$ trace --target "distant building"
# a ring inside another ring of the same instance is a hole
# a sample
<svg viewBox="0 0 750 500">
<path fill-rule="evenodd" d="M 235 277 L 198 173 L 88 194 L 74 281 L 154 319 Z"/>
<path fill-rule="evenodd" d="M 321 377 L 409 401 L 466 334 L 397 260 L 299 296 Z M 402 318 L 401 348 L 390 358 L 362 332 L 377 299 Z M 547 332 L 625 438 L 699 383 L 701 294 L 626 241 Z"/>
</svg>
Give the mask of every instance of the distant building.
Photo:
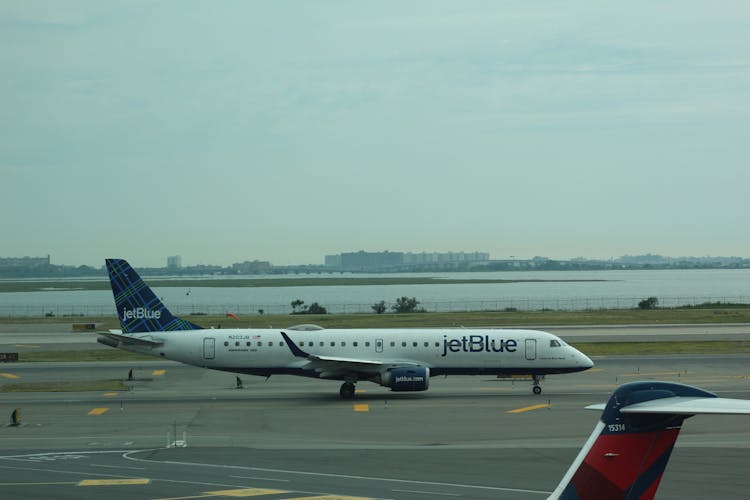
<svg viewBox="0 0 750 500">
<path fill-rule="evenodd" d="M 438 263 L 438 254 L 433 252 L 423 252 L 419 253 L 406 253 L 404 256 L 404 264 L 410 266 L 418 266 L 433 265 Z"/>
<path fill-rule="evenodd" d="M 335 255 L 326 255 L 324 261 L 326 267 L 337 268 L 341 268 L 342 264 L 342 257 L 340 253 Z"/>
<path fill-rule="evenodd" d="M 327 268 L 353 272 L 359 271 L 367 272 L 408 271 L 413 270 L 440 269 L 471 268 L 478 263 L 489 263 L 489 253 L 479 252 L 452 252 L 442 253 L 432 252 L 410 253 L 385 251 L 381 252 L 369 252 L 361 251 L 325 256 L 325 264 Z"/>
<path fill-rule="evenodd" d="M 360 252 L 341 253 L 341 266 L 343 270 L 352 271 L 367 271 L 397 269 L 403 265 L 403 252 L 372 252 L 358 251 Z"/>
<path fill-rule="evenodd" d="M 247 261 L 240 263 L 236 263 L 232 264 L 232 272 L 236 274 L 266 274 L 271 272 L 273 266 L 267 261 L 261 261 L 256 260 L 252 261 Z"/>
<path fill-rule="evenodd" d="M 168 256 L 167 259 L 167 266 L 165 266 L 169 269 L 178 269 L 182 268 L 181 257 L 182 256 L 177 255 L 175 256 Z"/>
<path fill-rule="evenodd" d="M 43 267 L 48 267 L 50 264 L 50 254 L 45 257 L 22 257 L 0 258 L 0 268 L 6 269 L 19 268 L 24 268 L 31 269 Z"/>
</svg>

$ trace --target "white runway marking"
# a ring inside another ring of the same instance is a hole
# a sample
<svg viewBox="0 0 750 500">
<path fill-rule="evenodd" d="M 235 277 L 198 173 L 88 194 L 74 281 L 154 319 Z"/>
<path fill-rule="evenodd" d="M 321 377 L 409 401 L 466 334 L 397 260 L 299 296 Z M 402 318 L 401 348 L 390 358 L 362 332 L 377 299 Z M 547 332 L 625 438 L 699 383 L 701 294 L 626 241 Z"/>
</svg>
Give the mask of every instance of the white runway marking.
<svg viewBox="0 0 750 500">
<path fill-rule="evenodd" d="M 174 465 L 203 467 L 224 468 L 236 470 L 241 470 L 287 474 L 360 480 L 399 483 L 405 484 L 424 485 L 440 487 L 449 487 L 465 489 L 510 492 L 549 495 L 551 491 L 530 490 L 526 489 L 495 487 L 454 483 L 447 483 L 427 481 L 420 481 L 391 478 L 386 478 L 371 476 L 363 476 L 339 474 L 292 470 L 263 468 L 239 466 L 209 464 L 203 463 L 174 461 L 164 460 L 166 461 L 142 459 L 131 456 L 133 452 L 125 452 L 122 457 L 131 460 L 141 462 L 167 464 Z"/>
</svg>

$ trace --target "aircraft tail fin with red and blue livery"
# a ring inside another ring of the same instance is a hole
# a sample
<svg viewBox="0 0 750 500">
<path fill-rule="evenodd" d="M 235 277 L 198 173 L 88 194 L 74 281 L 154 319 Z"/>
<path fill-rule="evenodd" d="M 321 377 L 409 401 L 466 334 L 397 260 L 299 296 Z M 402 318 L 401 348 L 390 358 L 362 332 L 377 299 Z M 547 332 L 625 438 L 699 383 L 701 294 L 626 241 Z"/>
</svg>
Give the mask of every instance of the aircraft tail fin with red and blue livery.
<svg viewBox="0 0 750 500">
<path fill-rule="evenodd" d="M 614 392 L 606 405 L 591 405 L 588 409 L 603 410 L 601 419 L 556 489 L 549 498 L 565 500 L 616 499 L 653 499 L 658 488 L 684 420 L 696 414 L 750 414 L 750 400 L 720 398 L 712 393 L 699 388 L 677 383 L 652 381 L 626 383 Z"/>
</svg>

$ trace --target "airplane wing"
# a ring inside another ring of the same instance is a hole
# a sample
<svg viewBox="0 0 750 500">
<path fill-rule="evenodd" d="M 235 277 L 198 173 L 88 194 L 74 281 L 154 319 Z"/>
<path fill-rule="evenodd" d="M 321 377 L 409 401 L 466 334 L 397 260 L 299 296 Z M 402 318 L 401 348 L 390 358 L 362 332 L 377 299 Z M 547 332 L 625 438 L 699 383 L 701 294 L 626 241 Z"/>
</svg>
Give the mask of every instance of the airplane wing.
<svg viewBox="0 0 750 500">
<path fill-rule="evenodd" d="M 288 346 L 294 356 L 308 360 L 309 364 L 308 367 L 319 372 L 324 372 L 330 376 L 340 373 L 357 372 L 374 373 L 379 371 L 384 367 L 409 366 L 417 364 L 407 362 L 395 361 L 384 362 L 375 360 L 316 355 L 308 353 L 303 350 L 282 331 L 281 334 Z"/>
<path fill-rule="evenodd" d="M 163 345 L 163 341 L 154 339 L 149 336 L 140 337 L 136 337 L 132 335 L 125 335 L 121 333 L 121 330 L 110 330 L 107 332 L 97 332 L 100 336 L 100 343 L 111 345 L 107 340 L 111 342 L 120 343 L 124 345 L 139 345 L 153 347 Z M 101 341 L 105 339 L 105 343 Z"/>
</svg>

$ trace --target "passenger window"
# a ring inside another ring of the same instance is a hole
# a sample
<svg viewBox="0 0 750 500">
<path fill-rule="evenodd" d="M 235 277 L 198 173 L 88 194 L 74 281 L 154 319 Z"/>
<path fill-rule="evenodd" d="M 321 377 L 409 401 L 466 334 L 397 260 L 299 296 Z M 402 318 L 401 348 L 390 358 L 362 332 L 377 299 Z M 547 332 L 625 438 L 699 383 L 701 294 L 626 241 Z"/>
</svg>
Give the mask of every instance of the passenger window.
<svg viewBox="0 0 750 500">
<path fill-rule="evenodd" d="M 238 341 L 237 342 L 236 340 L 235 345 L 237 348 L 240 344 L 240 342 Z"/>
<path fill-rule="evenodd" d="M 261 347 L 262 346 L 262 342 L 259 341 L 257 344 L 258 347 Z"/>
<path fill-rule="evenodd" d="M 331 347 L 335 347 L 335 343 L 333 340 L 331 343 L 330 341 L 330 345 Z"/>
<path fill-rule="evenodd" d="M 429 347 L 429 342 L 424 342 L 424 347 Z"/>
<path fill-rule="evenodd" d="M 311 340 L 308 344 L 309 347 L 313 347 L 314 344 Z"/>
<path fill-rule="evenodd" d="M 228 341 L 225 341 L 224 344 L 225 347 L 229 345 Z"/>
<path fill-rule="evenodd" d="M 358 347 L 358 342 L 356 341 L 354 341 L 353 344 L 354 347 Z"/>
<path fill-rule="evenodd" d="M 413 347 L 417 347 L 418 346 L 418 342 L 414 341 L 413 343 Z"/>
<path fill-rule="evenodd" d="M 367 341 L 366 340 L 365 347 L 370 347 L 370 343 L 371 342 Z"/>
<path fill-rule="evenodd" d="M 341 343 L 341 347 L 345 347 L 346 346 L 346 342 L 342 341 Z"/>
<path fill-rule="evenodd" d="M 319 344 L 320 347 L 324 347 L 324 342 L 322 341 L 320 341 Z"/>
<path fill-rule="evenodd" d="M 435 347 L 440 347 L 440 343 L 439 342 L 435 342 Z"/>
<path fill-rule="evenodd" d="M 251 342 L 249 341 L 247 341 L 246 344 L 246 346 L 250 347 L 251 346 Z"/>
<path fill-rule="evenodd" d="M 402 347 L 406 347 L 407 343 L 406 342 L 402 342 Z"/>
<path fill-rule="evenodd" d="M 279 345 L 279 346 L 283 347 L 284 346 L 284 342 L 280 342 Z"/>
<path fill-rule="evenodd" d="M 391 341 L 390 344 L 391 347 L 395 347 L 395 342 L 393 341 Z"/>
<path fill-rule="evenodd" d="M 270 347 L 272 347 L 273 346 L 273 342 L 269 342 L 268 345 Z"/>
</svg>

